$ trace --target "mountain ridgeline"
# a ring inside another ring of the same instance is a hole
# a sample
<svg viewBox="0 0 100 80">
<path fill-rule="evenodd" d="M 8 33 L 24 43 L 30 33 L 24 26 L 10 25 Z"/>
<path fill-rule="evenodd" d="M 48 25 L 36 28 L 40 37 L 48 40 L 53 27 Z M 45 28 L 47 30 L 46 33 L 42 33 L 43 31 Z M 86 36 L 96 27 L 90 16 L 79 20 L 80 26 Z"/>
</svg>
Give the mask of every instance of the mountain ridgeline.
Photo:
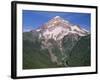
<svg viewBox="0 0 100 80">
<path fill-rule="evenodd" d="M 78 25 L 74 25 L 69 22 L 58 16 L 55 17 L 46 23 L 44 24 L 39 28 L 35 30 L 32 30 L 28 32 L 23 32 L 23 69 L 31 69 L 48 68 L 66 67 L 74 67 L 89 66 L 91 65 L 90 61 L 91 59 L 90 55 L 91 56 L 90 52 L 91 50 L 90 45 L 91 41 L 90 40 L 91 36 L 89 32 L 86 30 L 82 28 Z"/>
</svg>

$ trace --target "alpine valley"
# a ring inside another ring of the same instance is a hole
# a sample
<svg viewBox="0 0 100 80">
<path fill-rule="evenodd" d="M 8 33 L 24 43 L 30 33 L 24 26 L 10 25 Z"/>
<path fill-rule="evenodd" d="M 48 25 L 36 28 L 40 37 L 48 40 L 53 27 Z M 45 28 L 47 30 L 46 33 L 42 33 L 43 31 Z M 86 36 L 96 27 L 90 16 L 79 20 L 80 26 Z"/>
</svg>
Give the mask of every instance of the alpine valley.
<svg viewBox="0 0 100 80">
<path fill-rule="evenodd" d="M 41 26 L 38 28 L 27 32 L 23 32 L 23 69 L 31 69 L 48 68 L 66 67 L 73 67 L 90 66 L 91 64 L 91 57 L 90 50 L 91 52 L 90 42 L 91 44 L 90 37 L 90 32 L 84 29 L 80 26 L 79 25 L 75 25 L 66 20 L 65 20 L 59 16 L 56 16 L 50 20 L 46 23 L 45 23 Z"/>
</svg>

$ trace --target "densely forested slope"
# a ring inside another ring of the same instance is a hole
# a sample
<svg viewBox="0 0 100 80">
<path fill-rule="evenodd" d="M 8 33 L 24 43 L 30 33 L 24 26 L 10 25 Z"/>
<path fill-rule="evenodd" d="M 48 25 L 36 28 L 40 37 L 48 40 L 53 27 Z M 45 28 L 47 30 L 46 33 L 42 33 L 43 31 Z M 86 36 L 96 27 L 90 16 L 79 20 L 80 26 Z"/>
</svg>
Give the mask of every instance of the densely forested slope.
<svg viewBox="0 0 100 80">
<path fill-rule="evenodd" d="M 46 50 L 41 50 L 40 46 L 41 48 L 41 43 L 39 41 L 35 36 L 34 38 L 31 32 L 25 32 L 27 33 L 23 33 L 23 39 L 24 37 L 23 42 L 23 69 L 30 69 L 39 68 L 43 68 L 56 67 L 57 65 L 51 62 L 48 51 Z"/>
<path fill-rule="evenodd" d="M 60 66 L 59 66 L 51 61 L 49 53 L 47 49 L 41 49 L 41 40 L 38 39 L 38 33 L 34 32 L 24 32 L 23 35 L 23 69 L 28 69 L 43 68 L 49 68 L 60 67 L 64 67 L 64 65 Z M 69 67 L 80 66 L 89 66 L 90 64 L 90 54 L 91 56 L 90 51 L 90 35 L 84 37 L 83 38 L 82 36 L 78 42 L 73 38 L 73 40 L 71 36 L 71 38 L 68 38 L 68 36 L 64 39 L 63 44 L 64 54 L 68 56 L 67 57 L 64 62 L 66 62 L 66 65 L 67 63 Z M 61 60 L 61 58 L 65 56 L 61 56 L 60 52 L 61 51 L 57 48 L 56 43 L 53 48 L 53 51 L 58 58 L 58 60 L 62 61 Z"/>
<path fill-rule="evenodd" d="M 90 66 L 91 65 L 90 61 L 91 57 L 90 59 L 91 54 L 89 53 L 91 53 L 90 50 L 91 52 L 90 45 L 90 35 L 87 36 L 83 37 L 77 42 L 77 43 L 72 50 L 70 54 L 70 58 L 68 62 L 69 62 L 69 66 Z"/>
</svg>

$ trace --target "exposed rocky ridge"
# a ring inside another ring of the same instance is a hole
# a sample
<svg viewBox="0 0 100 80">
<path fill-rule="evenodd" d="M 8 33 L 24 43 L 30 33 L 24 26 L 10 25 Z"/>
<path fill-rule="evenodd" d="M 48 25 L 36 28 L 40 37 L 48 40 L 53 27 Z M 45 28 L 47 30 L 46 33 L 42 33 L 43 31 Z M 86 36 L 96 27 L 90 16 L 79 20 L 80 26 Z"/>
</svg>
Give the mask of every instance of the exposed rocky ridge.
<svg viewBox="0 0 100 80">
<path fill-rule="evenodd" d="M 61 45 L 65 42 L 63 42 L 65 37 L 66 39 L 67 40 L 65 41 L 70 42 L 70 43 L 71 44 L 66 46 L 68 51 L 67 52 L 69 51 L 70 53 L 71 50 L 80 38 L 81 37 L 85 36 L 89 34 L 89 32 L 84 29 L 83 29 L 79 26 L 71 24 L 70 22 L 65 20 L 59 16 L 57 16 L 55 17 L 46 23 L 45 22 L 44 26 L 40 27 L 42 28 L 37 31 L 40 32 L 39 37 L 41 40 L 42 45 L 41 46 L 42 49 L 48 49 L 49 52 L 51 57 L 51 60 L 59 65 L 62 65 L 63 64 L 62 61 L 63 60 L 68 57 L 67 56 L 68 52 L 66 55 L 64 52 L 63 46 Z M 55 56 L 54 52 L 51 50 L 54 48 L 54 44 L 56 45 L 59 50 L 61 55 L 63 58 L 62 57 L 61 61 L 59 61 L 57 60 L 57 56 Z"/>
</svg>

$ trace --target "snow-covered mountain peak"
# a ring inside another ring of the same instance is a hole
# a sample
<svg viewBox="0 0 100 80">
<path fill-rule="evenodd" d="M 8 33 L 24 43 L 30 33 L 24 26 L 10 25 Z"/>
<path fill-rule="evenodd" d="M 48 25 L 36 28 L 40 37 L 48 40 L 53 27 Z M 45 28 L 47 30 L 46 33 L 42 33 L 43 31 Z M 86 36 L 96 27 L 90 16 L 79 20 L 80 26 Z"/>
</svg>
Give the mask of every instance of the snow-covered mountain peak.
<svg viewBox="0 0 100 80">
<path fill-rule="evenodd" d="M 46 29 L 55 28 L 60 26 L 61 27 L 65 27 L 66 28 L 70 26 L 71 25 L 73 25 L 68 22 L 70 21 L 65 20 L 59 16 L 56 16 L 50 20 L 41 27 L 42 29 Z"/>
<path fill-rule="evenodd" d="M 68 24 L 69 22 L 68 21 L 63 19 L 63 18 L 59 16 L 55 16 L 52 20 L 51 18 L 51 21 L 58 21 L 59 22 Z"/>
<path fill-rule="evenodd" d="M 59 16 L 57 16 L 53 18 L 57 19 L 60 19 L 62 17 Z"/>
<path fill-rule="evenodd" d="M 64 38 L 64 36 L 71 34 L 72 35 L 85 36 L 89 33 L 84 29 L 80 27 L 81 26 L 71 24 L 69 21 L 65 20 L 59 16 L 56 16 L 42 26 L 41 29 L 37 30 L 41 32 L 40 35 L 40 39 L 41 37 L 47 40 L 52 39 L 56 40 L 60 40 Z"/>
</svg>

